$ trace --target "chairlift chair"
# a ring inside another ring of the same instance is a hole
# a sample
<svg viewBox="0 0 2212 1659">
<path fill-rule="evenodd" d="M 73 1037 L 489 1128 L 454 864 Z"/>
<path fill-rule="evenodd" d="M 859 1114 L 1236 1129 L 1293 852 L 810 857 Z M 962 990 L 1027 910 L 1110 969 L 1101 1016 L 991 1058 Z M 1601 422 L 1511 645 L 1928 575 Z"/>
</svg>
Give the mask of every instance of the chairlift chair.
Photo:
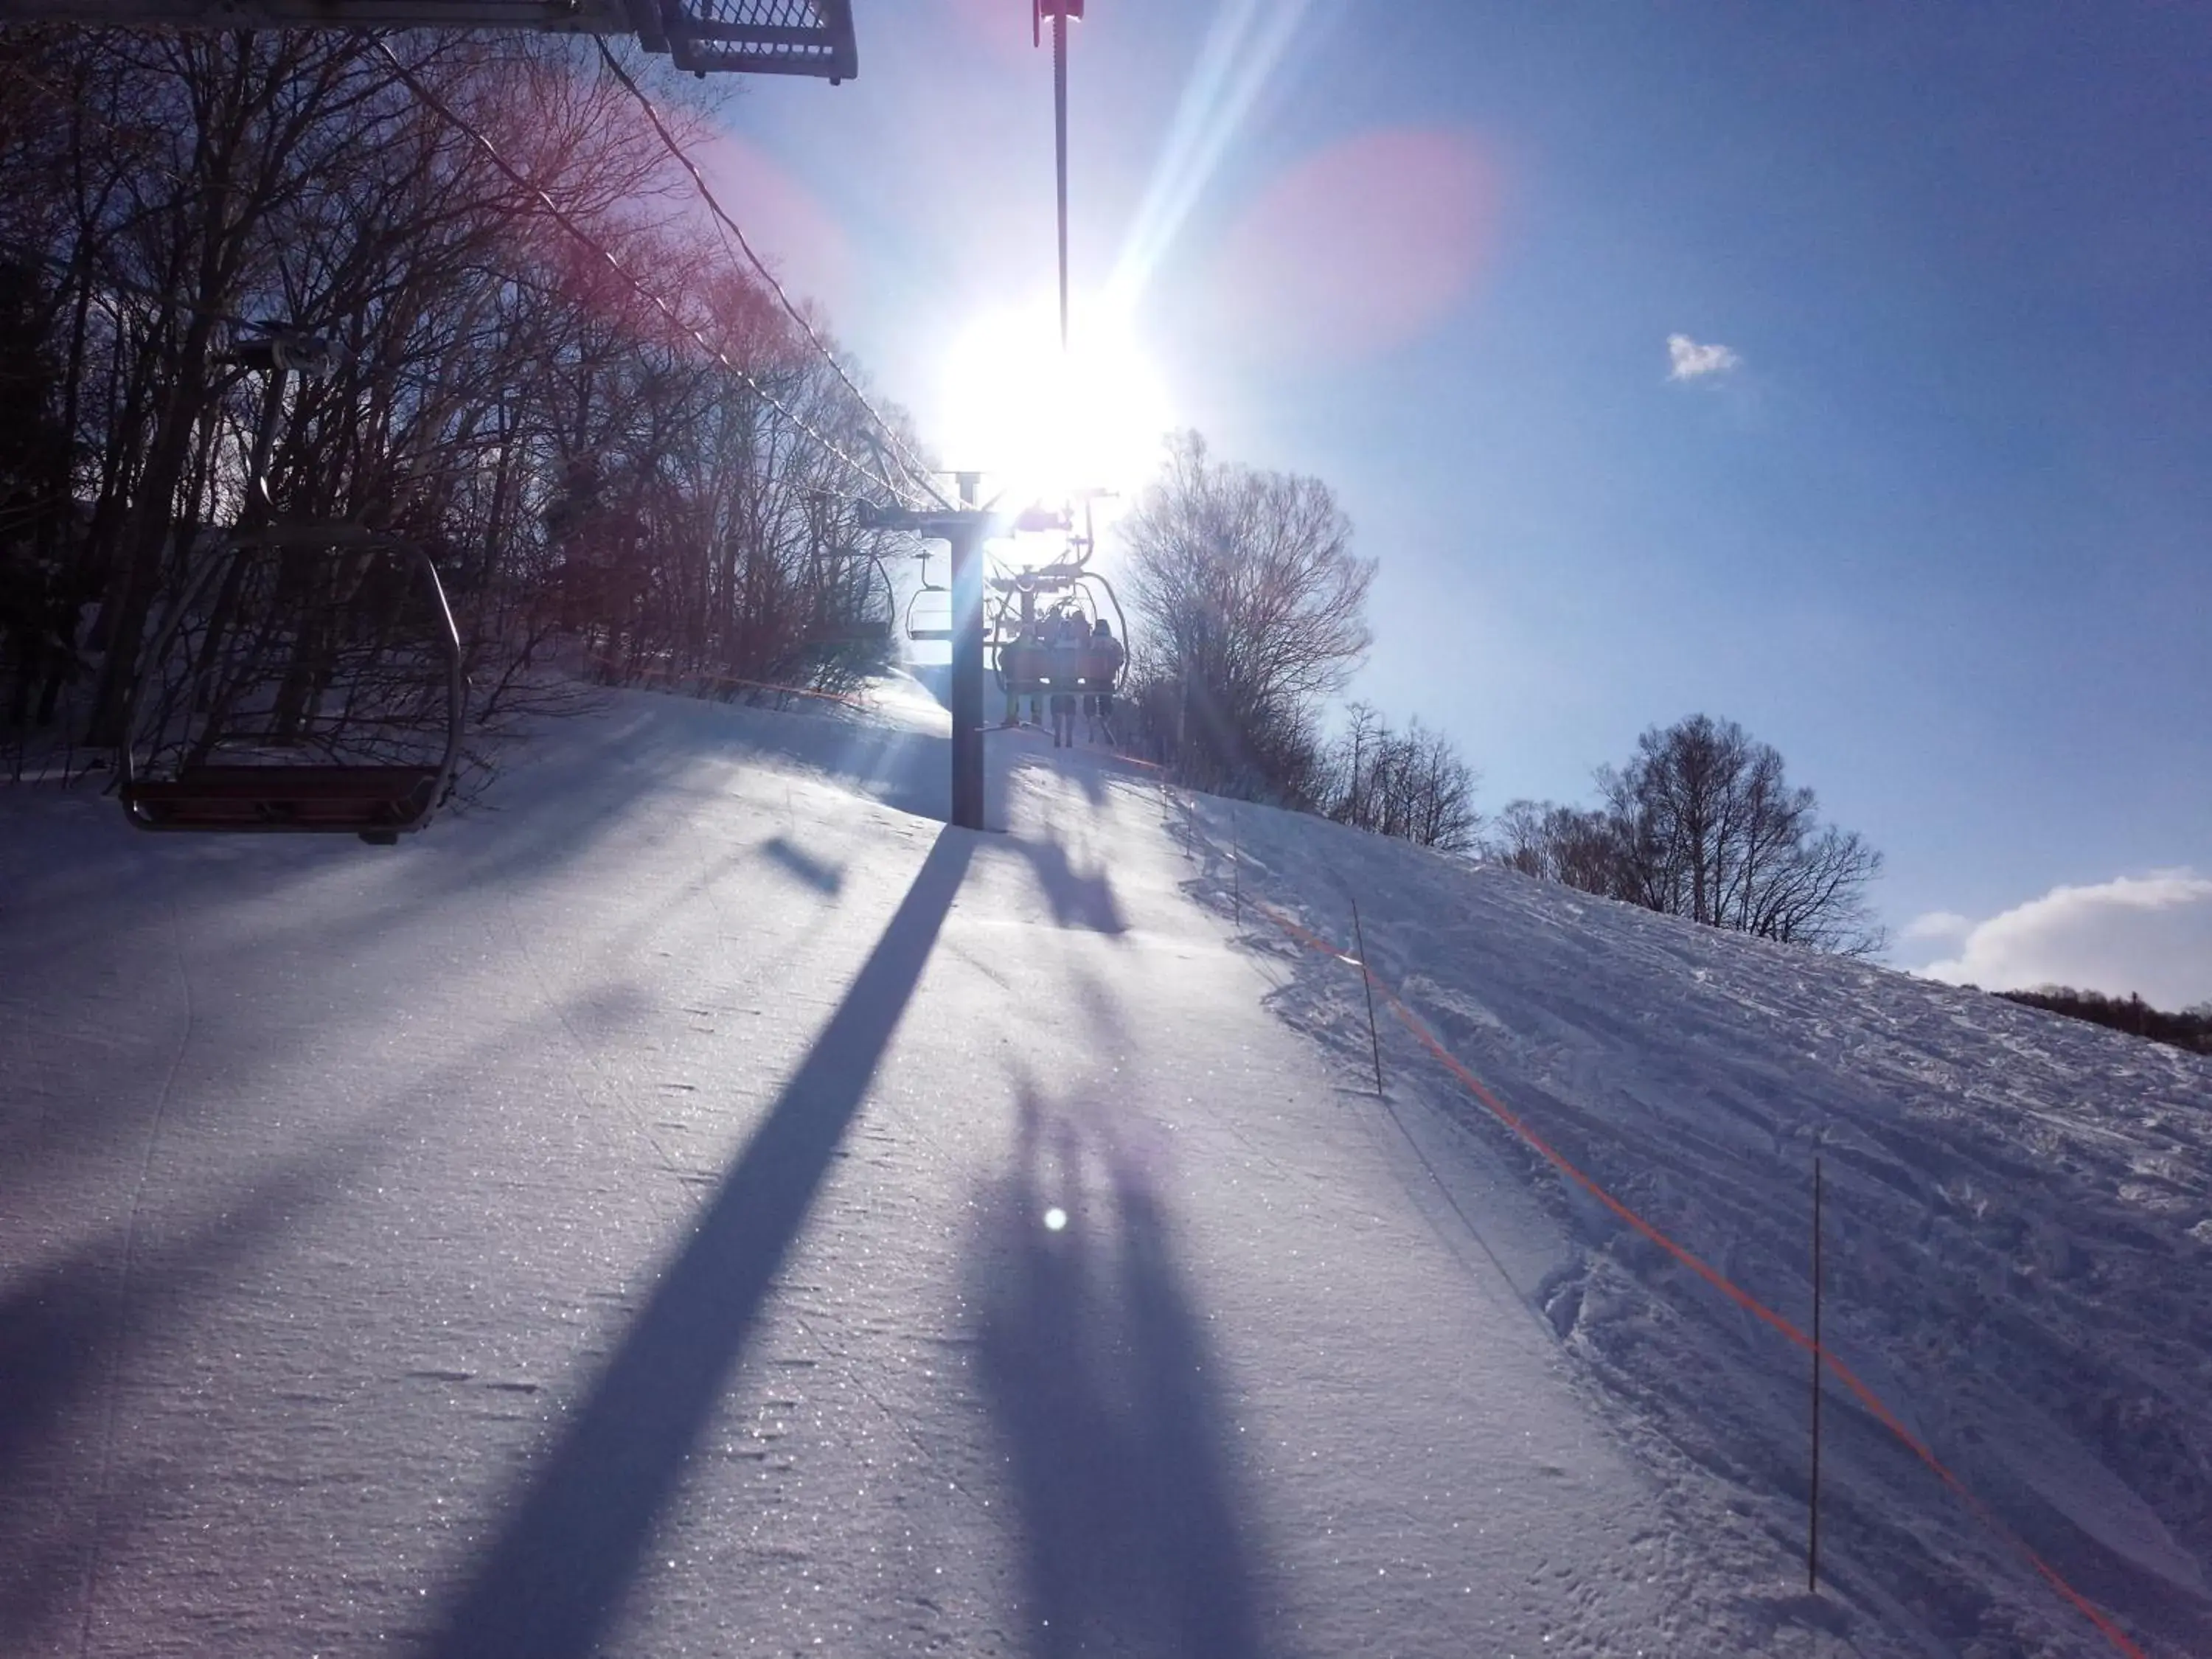
<svg viewBox="0 0 2212 1659">
<path fill-rule="evenodd" d="M 424 826 L 448 793 L 465 731 L 465 686 L 460 640 L 433 562 L 416 543 L 351 525 L 273 526 L 228 537 L 195 573 L 157 635 L 130 698 L 118 793 L 133 824 L 144 830 L 349 833 L 379 846 Z"/>
<path fill-rule="evenodd" d="M 264 372 L 269 380 L 247 467 L 247 514 L 263 517 L 229 533 L 190 577 L 141 664 L 128 701 L 118 792 L 132 823 L 145 830 L 351 833 L 380 846 L 425 825 L 449 791 L 465 726 L 465 680 L 459 637 L 433 562 L 418 544 L 353 524 L 287 524 L 276 520 L 267 470 L 289 375 L 326 371 L 333 351 L 328 341 L 292 324 L 261 323 L 224 355 L 242 373 Z"/>
<path fill-rule="evenodd" d="M 926 551 L 915 555 L 921 565 L 921 584 L 909 597 L 905 611 L 905 629 L 908 641 L 917 642 L 950 642 L 953 636 L 950 590 L 945 586 L 930 582 L 928 575 L 928 556 Z M 931 594 L 944 595 L 945 611 L 943 625 L 925 627 L 917 624 L 916 613 L 923 596 Z"/>
<path fill-rule="evenodd" d="M 1088 696 L 1108 694 L 1117 690 L 1126 671 L 1126 623 L 1112 586 L 1102 576 L 1075 563 L 1029 568 L 992 581 L 1002 595 L 993 620 L 993 658 L 1002 691 L 1011 698 L 1042 698 L 1058 695 Z M 1065 594 L 1061 602 L 1088 623 L 1096 623 L 1101 597 L 1112 609 L 1117 625 L 1116 646 L 1046 646 L 1036 638 L 1036 599 L 1054 592 Z"/>
</svg>

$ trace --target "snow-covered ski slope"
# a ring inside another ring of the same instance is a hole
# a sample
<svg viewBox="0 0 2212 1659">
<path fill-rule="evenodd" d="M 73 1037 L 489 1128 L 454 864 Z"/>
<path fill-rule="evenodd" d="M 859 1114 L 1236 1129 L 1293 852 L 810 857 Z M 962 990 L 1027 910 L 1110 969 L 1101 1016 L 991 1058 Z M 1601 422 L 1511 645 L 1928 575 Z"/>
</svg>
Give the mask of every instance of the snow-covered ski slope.
<svg viewBox="0 0 2212 1659">
<path fill-rule="evenodd" d="M 0 1653 L 25 1654 L 2039 1655 L 2119 1650 L 2027 1562 L 2024 1543 L 2154 1656 L 2212 1654 L 2212 1066 L 1972 994 L 1698 931 L 1283 814 L 1170 795 L 1140 769 L 994 736 L 993 836 L 945 829 L 942 716 L 893 698 L 876 718 L 746 713 L 634 694 L 544 732 L 477 807 L 404 845 L 136 836 L 110 803 L 42 789 L 0 790 Z M 1260 908 L 1349 946 L 1354 897 L 1376 975 L 1504 1107 L 1667 1235 L 1790 1320 L 1808 1318 L 1810 1162 L 1820 1143 L 1828 1181 L 1829 1343 L 2015 1536 L 1990 1527 L 1842 1388 L 1826 1395 L 1822 1597 L 1802 1593 L 1808 1357 L 1557 1174 L 1382 1006 L 1379 1099 L 1358 969 L 1297 942 Z"/>
</svg>

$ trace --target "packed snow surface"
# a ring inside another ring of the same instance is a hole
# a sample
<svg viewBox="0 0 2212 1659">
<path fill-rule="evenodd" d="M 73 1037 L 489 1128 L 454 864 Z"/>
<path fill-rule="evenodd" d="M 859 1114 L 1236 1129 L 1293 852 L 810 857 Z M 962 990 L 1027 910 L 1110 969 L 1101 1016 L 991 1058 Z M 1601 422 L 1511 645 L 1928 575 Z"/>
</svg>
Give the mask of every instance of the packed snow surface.
<svg viewBox="0 0 2212 1659">
<path fill-rule="evenodd" d="M 82 787 L 0 789 L 0 1651 L 10 1654 L 853 1655 L 2093 1655 L 2117 1650 L 2022 1553 L 2032 1548 L 2152 1655 L 2212 1654 L 2212 1065 L 1970 993 L 1716 934 L 1288 815 L 1167 792 L 1141 768 L 994 733 L 991 834 L 946 829 L 943 717 L 908 696 L 866 716 L 753 713 L 626 694 L 594 716 L 549 725 L 474 805 L 392 851 L 315 839 L 147 837 Z M 1352 912 L 1377 975 L 1496 1097 L 1596 1181 L 1770 1308 L 1808 1321 L 1812 1159 L 1826 1179 L 1826 1339 L 1996 1517 L 1992 1528 L 1844 1391 L 1825 1398 L 1821 1594 L 1804 1589 L 1808 1358 L 1560 1176 L 1382 1007 L 1378 1096 Z M 1270 909 L 1340 946 L 1300 944 Z"/>
</svg>

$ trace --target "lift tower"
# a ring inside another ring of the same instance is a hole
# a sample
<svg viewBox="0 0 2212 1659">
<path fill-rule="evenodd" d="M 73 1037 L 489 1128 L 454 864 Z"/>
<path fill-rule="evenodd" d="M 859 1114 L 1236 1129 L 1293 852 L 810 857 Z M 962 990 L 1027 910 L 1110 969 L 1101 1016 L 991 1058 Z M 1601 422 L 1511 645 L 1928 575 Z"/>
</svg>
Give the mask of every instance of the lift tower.
<svg viewBox="0 0 2212 1659">
<path fill-rule="evenodd" d="M 860 503 L 860 528 L 906 530 L 949 544 L 951 556 L 951 822 L 958 828 L 985 830 L 983 750 L 985 647 L 982 551 L 984 540 L 1006 528 L 1006 515 L 974 504 L 979 474 L 958 473 L 960 504 L 908 509 Z"/>
</svg>

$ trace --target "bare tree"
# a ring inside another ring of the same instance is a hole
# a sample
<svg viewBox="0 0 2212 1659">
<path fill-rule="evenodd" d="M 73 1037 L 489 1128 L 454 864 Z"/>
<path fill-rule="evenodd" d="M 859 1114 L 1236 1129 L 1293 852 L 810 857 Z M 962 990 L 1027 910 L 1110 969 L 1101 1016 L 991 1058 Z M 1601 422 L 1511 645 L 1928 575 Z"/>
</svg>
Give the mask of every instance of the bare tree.
<svg viewBox="0 0 2212 1659">
<path fill-rule="evenodd" d="M 283 319 L 336 344 L 330 373 L 292 386 L 280 411 L 268 482 L 280 514 L 388 526 L 430 548 L 446 579 L 483 710 L 509 705 L 548 659 L 598 658 L 600 678 L 732 687 L 748 680 L 840 684 L 882 658 L 891 621 L 842 462 L 769 408 L 769 398 L 849 453 L 876 418 L 728 252 L 631 98 L 570 41 L 509 35 L 408 41 L 410 76 L 477 127 L 577 226 L 647 280 L 672 317 L 580 244 L 398 76 L 366 36 L 262 32 L 168 35 L 61 27 L 9 32 L 0 50 L 0 258 L 16 276 L 0 295 L 0 379 L 38 382 L 9 407 L 47 435 L 33 445 L 0 429 L 0 726 L 51 713 L 42 690 L 81 601 L 100 600 L 87 643 L 99 695 L 69 716 L 111 742 L 149 622 L 205 537 L 238 515 L 260 389 L 224 362 L 239 318 Z M 699 130 L 697 95 L 672 78 L 660 91 L 679 137 Z M 698 348 L 695 328 L 744 372 L 735 375 Z"/>
<path fill-rule="evenodd" d="M 1148 635 L 1139 676 L 1155 688 L 1173 688 L 1172 763 L 1181 777 L 1205 787 L 1297 801 L 1307 797 L 1318 754 L 1315 722 L 1322 701 L 1342 687 L 1371 642 L 1364 610 L 1375 566 L 1350 552 L 1351 526 L 1328 487 L 1317 479 L 1212 461 L 1200 436 L 1184 432 L 1170 441 L 1164 471 L 1121 527 L 1132 562 L 1131 594 Z M 1139 691 L 1139 702 L 1164 701 L 1162 690 Z"/>
<path fill-rule="evenodd" d="M 1738 724 L 1701 714 L 1642 734 L 1636 754 L 1624 768 L 1602 769 L 1599 780 L 1624 860 L 1628 896 L 1645 906 L 1709 924 L 1850 955 L 1873 955 L 1887 943 L 1864 901 L 1864 888 L 1881 868 L 1881 856 L 1856 835 L 1820 824 L 1814 792 L 1789 785 L 1779 751 L 1750 738 Z"/>
<path fill-rule="evenodd" d="M 1881 856 L 1856 834 L 1820 823 L 1813 791 L 1788 784 L 1782 756 L 1731 722 L 1699 715 L 1643 734 L 1629 763 L 1596 774 L 1605 804 L 1590 811 L 1522 800 L 1506 807 L 1491 845 L 1498 860 L 1527 873 L 1717 927 L 1850 956 L 1876 955 L 1887 942 L 1866 898 L 1866 888 L 1881 868 Z"/>
<path fill-rule="evenodd" d="M 1492 860 L 1522 873 L 1606 896 L 1622 896 L 1625 882 L 1622 854 L 1609 817 L 1603 811 L 1523 799 L 1510 802 L 1498 816 L 1487 848 Z"/>
<path fill-rule="evenodd" d="M 1316 805 L 1324 815 L 1345 823 L 1449 853 L 1467 853 L 1476 846 L 1481 819 L 1473 803 L 1478 776 L 1447 738 L 1413 719 L 1403 731 L 1394 729 L 1370 705 L 1356 702 L 1347 708 L 1346 726 L 1322 757 Z"/>
</svg>

